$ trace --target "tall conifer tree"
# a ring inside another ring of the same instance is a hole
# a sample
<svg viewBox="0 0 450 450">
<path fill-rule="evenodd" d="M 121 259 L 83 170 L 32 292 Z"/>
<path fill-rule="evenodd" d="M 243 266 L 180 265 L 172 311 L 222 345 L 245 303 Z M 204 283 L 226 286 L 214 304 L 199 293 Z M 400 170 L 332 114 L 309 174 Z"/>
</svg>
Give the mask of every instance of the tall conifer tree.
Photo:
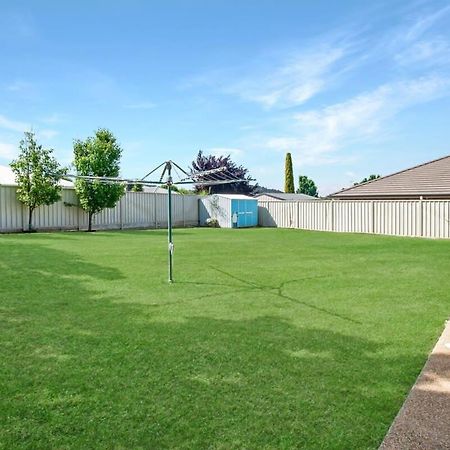
<svg viewBox="0 0 450 450">
<path fill-rule="evenodd" d="M 292 163 L 291 153 L 287 153 L 286 155 L 285 164 L 285 193 L 294 193 L 295 191 L 294 183 L 294 179 Z"/>
</svg>

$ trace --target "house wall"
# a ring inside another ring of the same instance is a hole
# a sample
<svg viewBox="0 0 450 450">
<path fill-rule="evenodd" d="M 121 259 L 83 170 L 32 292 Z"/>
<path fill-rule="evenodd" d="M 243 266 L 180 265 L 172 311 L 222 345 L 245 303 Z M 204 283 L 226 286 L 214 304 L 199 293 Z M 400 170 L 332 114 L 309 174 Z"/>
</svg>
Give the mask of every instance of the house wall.
<svg viewBox="0 0 450 450">
<path fill-rule="evenodd" d="M 145 192 L 127 192 L 121 199 L 114 208 L 108 208 L 93 217 L 93 228 L 100 229 L 147 228 L 158 228 L 167 226 L 167 194 L 157 194 Z M 68 230 L 87 229 L 88 223 L 88 216 L 78 205 L 78 200 L 74 188 L 63 188 L 61 193 L 62 197 L 60 201 L 48 206 L 42 206 L 36 209 L 33 215 L 33 226 L 38 230 L 64 229 Z M 0 232 L 7 232 L 20 231 L 27 228 L 28 218 L 28 210 L 16 199 L 16 186 L 0 186 Z M 198 196 L 192 195 L 172 195 L 172 204 L 173 224 L 178 227 L 198 225 Z"/>
</svg>

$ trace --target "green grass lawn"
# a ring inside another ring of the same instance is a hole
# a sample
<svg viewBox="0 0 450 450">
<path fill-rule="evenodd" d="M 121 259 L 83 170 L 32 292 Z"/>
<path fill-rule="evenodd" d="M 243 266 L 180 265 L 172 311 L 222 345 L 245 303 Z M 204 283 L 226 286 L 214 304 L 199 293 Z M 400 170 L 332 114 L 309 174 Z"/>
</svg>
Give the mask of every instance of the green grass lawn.
<svg viewBox="0 0 450 450">
<path fill-rule="evenodd" d="M 237 449 L 377 449 L 442 329 L 450 309 L 450 242 L 443 241 L 274 229 L 229 230 L 181 229 L 175 231 L 175 284 L 167 285 L 166 234 L 162 231 L 32 234 L 0 236 L 0 399 L 0 447 L 8 450 L 17 448 L 138 449 Z"/>
</svg>

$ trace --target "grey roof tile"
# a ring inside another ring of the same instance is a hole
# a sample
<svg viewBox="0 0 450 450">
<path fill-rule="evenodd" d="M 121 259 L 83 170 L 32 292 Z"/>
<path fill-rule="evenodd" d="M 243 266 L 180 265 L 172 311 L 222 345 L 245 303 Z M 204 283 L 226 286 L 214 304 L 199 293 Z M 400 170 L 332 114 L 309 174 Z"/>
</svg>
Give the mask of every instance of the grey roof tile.
<svg viewBox="0 0 450 450">
<path fill-rule="evenodd" d="M 421 196 L 427 198 L 450 197 L 450 155 L 449 155 L 399 172 L 342 190 L 330 195 L 330 197 L 343 199 L 360 198 L 417 198 Z"/>
</svg>

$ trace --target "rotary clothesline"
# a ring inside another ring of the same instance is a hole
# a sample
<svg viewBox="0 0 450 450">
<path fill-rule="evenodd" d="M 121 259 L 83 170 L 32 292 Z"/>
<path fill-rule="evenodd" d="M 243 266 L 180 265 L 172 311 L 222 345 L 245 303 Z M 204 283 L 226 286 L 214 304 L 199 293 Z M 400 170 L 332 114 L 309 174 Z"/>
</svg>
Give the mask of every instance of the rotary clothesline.
<svg viewBox="0 0 450 450">
<path fill-rule="evenodd" d="M 162 185 L 167 187 L 168 235 L 168 279 L 171 284 L 173 281 L 173 255 L 174 249 L 172 223 L 172 186 L 177 185 L 189 185 L 194 184 L 206 187 L 217 185 L 252 181 L 236 177 L 226 166 L 203 171 L 195 171 L 187 172 L 174 162 L 170 160 L 162 163 L 153 169 L 140 179 L 132 179 L 117 177 L 80 175 L 76 174 L 68 174 L 63 176 L 69 180 L 76 179 L 80 179 L 88 182 L 117 183 L 129 185 L 155 186 Z M 155 174 L 159 169 L 163 169 L 158 180 L 148 180 L 147 178 Z M 178 175 L 178 181 L 173 181 L 172 170 Z M 178 169 L 183 175 L 178 174 Z"/>
</svg>

